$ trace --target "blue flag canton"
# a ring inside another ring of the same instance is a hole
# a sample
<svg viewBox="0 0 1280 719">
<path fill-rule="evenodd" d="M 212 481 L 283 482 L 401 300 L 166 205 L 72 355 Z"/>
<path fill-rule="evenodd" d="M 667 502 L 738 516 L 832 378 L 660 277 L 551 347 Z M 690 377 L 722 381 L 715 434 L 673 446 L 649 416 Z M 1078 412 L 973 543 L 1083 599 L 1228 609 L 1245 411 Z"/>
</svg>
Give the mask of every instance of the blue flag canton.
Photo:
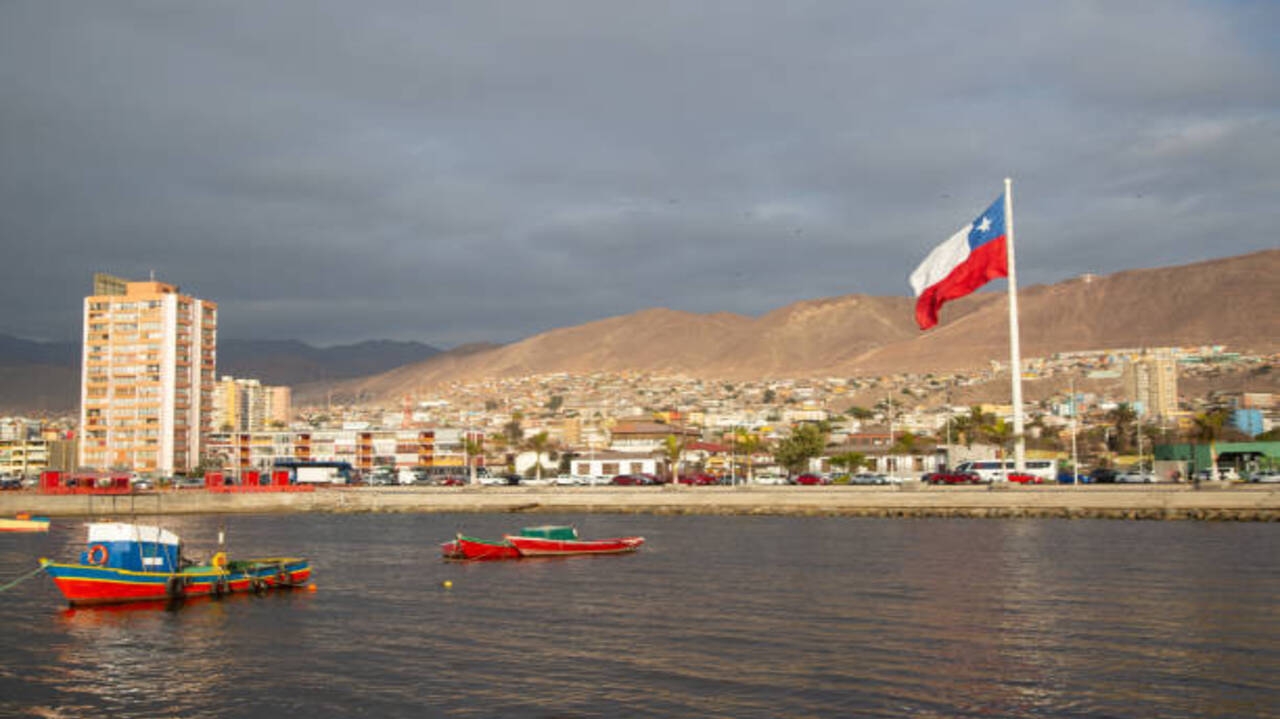
<svg viewBox="0 0 1280 719">
<path fill-rule="evenodd" d="M 968 237 L 968 243 L 971 250 L 1005 235 L 1005 223 L 1004 196 L 1003 194 L 991 205 L 972 223 Z"/>
</svg>

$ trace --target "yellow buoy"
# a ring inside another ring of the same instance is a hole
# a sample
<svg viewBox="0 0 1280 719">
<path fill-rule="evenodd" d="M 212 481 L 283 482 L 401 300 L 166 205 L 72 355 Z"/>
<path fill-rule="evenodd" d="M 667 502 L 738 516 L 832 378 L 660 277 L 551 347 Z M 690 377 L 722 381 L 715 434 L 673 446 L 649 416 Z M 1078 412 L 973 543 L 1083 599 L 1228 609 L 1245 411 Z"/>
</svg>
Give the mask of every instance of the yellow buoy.
<svg viewBox="0 0 1280 719">
<path fill-rule="evenodd" d="M 453 585 L 451 580 L 445 580 L 442 582 L 442 586 L 446 589 L 450 589 Z"/>
<path fill-rule="evenodd" d="M 309 592 L 316 592 L 317 588 L 316 584 L 312 583 L 307 585 L 307 591 Z"/>
</svg>

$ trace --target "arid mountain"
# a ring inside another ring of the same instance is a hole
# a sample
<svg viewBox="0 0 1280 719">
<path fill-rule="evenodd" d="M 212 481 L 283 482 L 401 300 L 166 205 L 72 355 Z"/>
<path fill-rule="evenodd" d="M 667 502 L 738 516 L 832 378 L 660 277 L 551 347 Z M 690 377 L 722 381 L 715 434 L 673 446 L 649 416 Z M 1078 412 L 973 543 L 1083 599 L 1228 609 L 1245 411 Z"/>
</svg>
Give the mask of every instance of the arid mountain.
<svg viewBox="0 0 1280 719">
<path fill-rule="evenodd" d="M 371 341 L 351 345 L 317 348 L 295 340 L 271 341 L 225 339 L 219 342 L 218 371 L 220 375 L 255 378 L 266 384 L 298 385 L 309 382 L 330 381 L 375 374 L 438 354 L 440 350 L 418 342 Z M 0 334 L 0 413 L 59 412 L 73 411 L 78 407 L 80 396 L 80 344 L 76 342 L 37 342 Z"/>
<path fill-rule="evenodd" d="M 814 376 L 851 376 L 970 368 L 1008 359 L 1007 293 L 1000 291 L 979 293 L 946 305 L 939 327 L 924 333 L 915 328 L 911 298 L 852 295 L 795 303 L 756 318 L 726 313 L 703 315 L 658 308 L 551 331 L 506 346 L 474 345 L 443 352 L 415 343 L 368 342 L 346 347 L 317 349 L 296 341 L 258 343 L 222 341 L 218 373 L 259 378 L 268 384 L 293 384 L 298 403 L 327 398 L 391 403 L 447 382 L 548 373 L 632 372 L 672 373 L 728 380 Z M 1222 344 L 1236 351 L 1267 353 L 1280 351 L 1280 249 L 1183 266 L 1131 271 L 1022 288 L 1019 297 L 1022 355 L 1030 359 L 1064 351 L 1152 346 Z M 78 344 L 36 343 L 0 336 L 0 412 L 74 410 L 79 398 Z"/>
<path fill-rule="evenodd" d="M 369 401 L 388 401 L 448 382 L 530 374 L 641 371 L 729 379 L 817 376 L 841 376 L 962 369 L 1008 359 L 1008 293 L 986 291 L 946 305 L 940 326 L 923 334 L 914 326 L 911 298 L 853 295 L 795 303 L 757 318 L 722 313 L 709 315 L 655 309 L 547 332 L 510 345 L 465 353 L 450 352 L 376 376 L 302 389 L 297 398 L 330 396 Z M 1022 356 L 1041 357 L 1064 351 L 1153 346 L 1222 344 L 1238 351 L 1271 353 L 1280 350 L 1280 294 L 1275 279 L 1280 272 L 1280 249 L 1183 266 L 1122 272 L 1113 275 L 1083 277 L 1051 285 L 1021 288 L 1019 298 Z"/>
</svg>

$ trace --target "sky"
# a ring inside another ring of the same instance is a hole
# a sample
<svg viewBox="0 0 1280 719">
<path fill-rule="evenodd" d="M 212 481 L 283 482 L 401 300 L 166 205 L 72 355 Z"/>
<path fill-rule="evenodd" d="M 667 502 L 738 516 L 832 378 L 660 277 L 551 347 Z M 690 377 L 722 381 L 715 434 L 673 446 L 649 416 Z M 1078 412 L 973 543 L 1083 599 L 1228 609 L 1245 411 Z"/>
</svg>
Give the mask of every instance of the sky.
<svg viewBox="0 0 1280 719">
<path fill-rule="evenodd" d="M 508 342 L 553 329 L 656 307 L 757 316 L 797 301 L 850 294 L 911 296 L 906 278 L 931 250 L 986 209 L 1012 177 L 1019 286 L 1139 268 L 1176 265 L 1280 247 L 1280 2 L 1216 1 L 779 2 L 310 0 L 186 2 L 0 0 L 0 333 L 38 340 L 75 340 L 94 272 L 165 281 L 219 305 L 219 336 L 240 339 L 296 339 L 322 346 L 374 339 L 418 340 L 444 349 L 470 342 Z"/>
</svg>

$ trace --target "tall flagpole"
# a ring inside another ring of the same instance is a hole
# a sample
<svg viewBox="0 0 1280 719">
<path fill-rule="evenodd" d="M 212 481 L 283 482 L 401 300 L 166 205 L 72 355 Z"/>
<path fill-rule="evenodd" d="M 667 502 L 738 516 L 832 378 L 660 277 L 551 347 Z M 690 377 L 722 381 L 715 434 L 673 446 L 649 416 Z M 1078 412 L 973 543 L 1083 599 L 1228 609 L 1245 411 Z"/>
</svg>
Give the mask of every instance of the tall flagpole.
<svg viewBox="0 0 1280 719">
<path fill-rule="evenodd" d="M 1015 472 L 1022 474 L 1025 470 L 1025 447 L 1019 335 L 1013 211 L 1012 204 L 1012 178 L 1005 178 L 1004 208 L 1007 237 L 1008 286 L 1009 300 L 1010 352 L 1012 384 L 1012 401 L 1014 412 L 1015 458 Z"/>
</svg>

